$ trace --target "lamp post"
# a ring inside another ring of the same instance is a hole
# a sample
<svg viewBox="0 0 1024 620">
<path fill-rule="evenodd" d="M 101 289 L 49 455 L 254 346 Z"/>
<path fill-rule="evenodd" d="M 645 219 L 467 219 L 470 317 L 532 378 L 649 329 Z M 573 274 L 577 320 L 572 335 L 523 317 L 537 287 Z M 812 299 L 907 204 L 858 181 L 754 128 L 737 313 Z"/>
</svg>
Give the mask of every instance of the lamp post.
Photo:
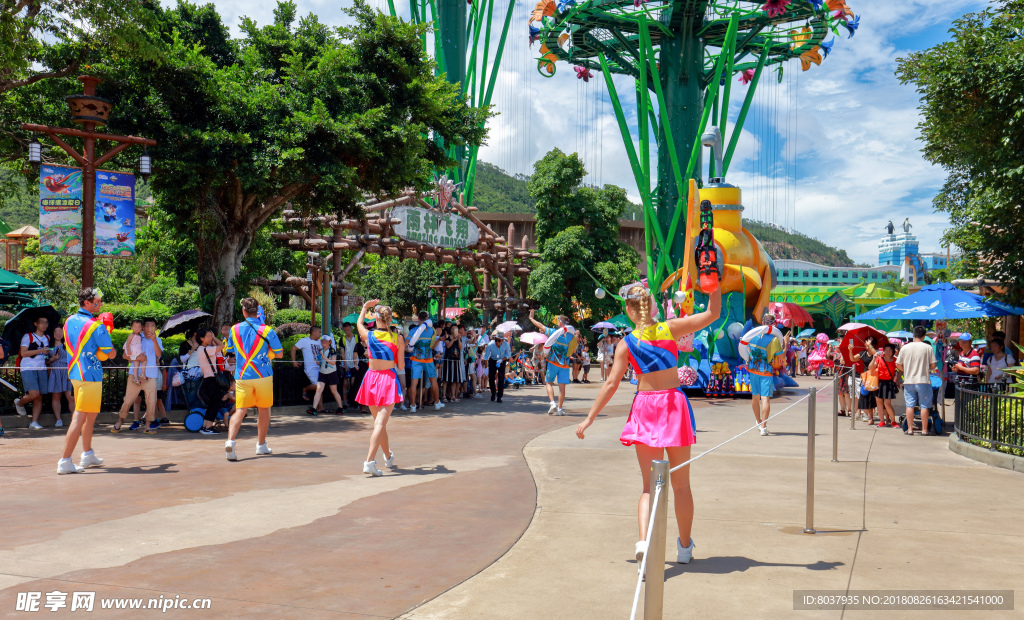
<svg viewBox="0 0 1024 620">
<path fill-rule="evenodd" d="M 85 130 L 59 128 L 27 123 L 21 125 L 22 129 L 45 134 L 77 162 L 83 168 L 82 225 L 82 272 L 81 279 L 83 288 L 93 286 L 94 236 L 95 232 L 95 173 L 97 168 L 132 144 L 152 146 L 157 144 L 155 140 L 136 137 L 114 135 L 96 132 L 95 127 L 106 124 L 114 103 L 95 95 L 96 86 L 103 80 L 93 76 L 79 76 L 79 80 L 84 84 L 83 94 L 66 97 L 74 122 L 81 124 Z M 151 173 L 151 159 L 145 147 L 139 161 L 140 174 L 145 180 Z M 34 137 L 29 146 L 29 163 L 41 164 L 41 145 Z M 103 155 L 97 156 L 95 149 L 97 139 L 119 143 Z M 71 136 L 83 139 L 83 151 L 81 155 L 59 136 Z"/>
</svg>

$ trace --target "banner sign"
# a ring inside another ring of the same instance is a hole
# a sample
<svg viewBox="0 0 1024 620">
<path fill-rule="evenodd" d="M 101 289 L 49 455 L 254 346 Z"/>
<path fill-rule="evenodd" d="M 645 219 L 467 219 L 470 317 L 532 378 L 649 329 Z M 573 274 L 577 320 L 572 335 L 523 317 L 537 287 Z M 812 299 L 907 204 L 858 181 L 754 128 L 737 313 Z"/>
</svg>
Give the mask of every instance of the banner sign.
<svg viewBox="0 0 1024 620">
<path fill-rule="evenodd" d="M 95 256 L 130 258 L 135 255 L 135 178 L 133 174 L 101 170 L 96 171 L 95 218 Z"/>
<path fill-rule="evenodd" d="M 39 249 L 42 254 L 80 255 L 82 243 L 82 169 L 53 165 L 42 165 L 40 169 Z"/>
<path fill-rule="evenodd" d="M 82 253 L 83 190 L 82 169 L 55 165 L 45 165 L 40 167 L 40 209 L 39 214 L 40 252 L 45 254 L 78 255 Z M 135 253 L 135 226 L 134 175 L 118 172 L 100 170 L 96 172 L 94 254 L 98 257 L 133 257 Z"/>
<path fill-rule="evenodd" d="M 467 218 L 451 213 L 442 214 L 423 208 L 407 206 L 400 206 L 392 209 L 392 216 L 402 221 L 394 227 L 397 235 L 402 239 L 421 243 L 437 247 L 454 248 L 463 248 L 476 245 L 479 239 L 479 231 L 477 225 Z"/>
</svg>

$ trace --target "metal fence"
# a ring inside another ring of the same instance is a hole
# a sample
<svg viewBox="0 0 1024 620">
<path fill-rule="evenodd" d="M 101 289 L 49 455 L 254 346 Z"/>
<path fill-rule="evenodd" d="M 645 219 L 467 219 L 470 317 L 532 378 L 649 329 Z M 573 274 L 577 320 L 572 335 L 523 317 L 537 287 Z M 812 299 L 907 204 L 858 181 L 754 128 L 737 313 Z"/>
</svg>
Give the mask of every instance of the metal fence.
<svg viewBox="0 0 1024 620">
<path fill-rule="evenodd" d="M 1024 398 L 1014 395 L 1007 384 L 989 384 L 957 385 L 955 396 L 955 429 L 959 435 L 973 443 L 1024 457 Z"/>
</svg>

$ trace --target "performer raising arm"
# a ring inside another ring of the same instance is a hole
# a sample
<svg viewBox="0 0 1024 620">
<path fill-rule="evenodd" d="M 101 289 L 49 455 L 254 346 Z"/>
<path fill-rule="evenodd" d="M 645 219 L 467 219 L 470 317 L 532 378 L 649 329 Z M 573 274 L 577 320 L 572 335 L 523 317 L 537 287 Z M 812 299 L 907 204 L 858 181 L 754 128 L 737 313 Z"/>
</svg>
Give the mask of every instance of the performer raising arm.
<svg viewBox="0 0 1024 620">
<path fill-rule="evenodd" d="M 395 468 L 395 455 L 391 452 L 386 426 L 395 404 L 402 402 L 403 396 L 398 376 L 399 371 L 404 374 L 404 352 L 406 344 L 402 336 L 389 328 L 393 313 L 389 306 L 379 306 L 379 300 L 366 301 L 357 320 L 357 327 L 361 338 L 366 338 L 369 361 L 369 369 L 364 378 L 356 398 L 357 402 L 369 407 L 374 423 L 368 455 L 363 467 L 363 472 L 375 476 L 383 476 L 382 472 L 376 468 L 376 453 L 379 447 L 385 456 L 385 465 L 391 469 Z M 375 307 L 375 326 L 372 331 L 365 328 L 364 321 L 367 311 Z"/>
<path fill-rule="evenodd" d="M 656 322 L 657 303 L 650 290 L 639 284 L 629 288 L 626 294 L 626 312 L 637 328 L 624 339 L 625 345 L 617 348 L 609 375 L 601 389 L 586 419 L 578 425 L 576 432 L 580 439 L 614 394 L 626 371 L 627 363 L 632 365 L 638 377 L 638 390 L 620 440 L 624 446 L 634 445 L 643 479 L 643 488 L 638 507 L 640 541 L 636 545 L 636 558 L 639 564 L 645 552 L 646 529 L 649 517 L 649 504 L 651 461 L 661 459 L 666 451 L 673 467 L 690 459 L 690 446 L 696 442 L 692 410 L 681 388 L 678 373 L 678 351 L 676 341 L 683 336 L 704 329 L 720 316 L 721 292 L 719 288 L 711 293 L 707 310 L 702 313 L 663 322 Z M 692 558 L 693 542 L 690 536 L 693 517 L 693 504 L 687 466 L 671 474 L 671 480 L 679 537 L 677 541 L 677 562 L 688 563 Z M 688 547 L 681 544 L 682 538 L 688 539 Z"/>
</svg>

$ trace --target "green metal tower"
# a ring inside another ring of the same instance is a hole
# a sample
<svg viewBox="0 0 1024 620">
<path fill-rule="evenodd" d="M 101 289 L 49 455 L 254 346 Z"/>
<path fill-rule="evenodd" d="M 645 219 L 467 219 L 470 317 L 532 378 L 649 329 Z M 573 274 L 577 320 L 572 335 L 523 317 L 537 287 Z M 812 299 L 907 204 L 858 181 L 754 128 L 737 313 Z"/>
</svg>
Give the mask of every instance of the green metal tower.
<svg viewBox="0 0 1024 620">
<path fill-rule="evenodd" d="M 717 127 L 719 162 L 712 160 L 709 177 L 725 177 L 755 91 L 765 69 L 775 66 L 781 80 L 783 62 L 799 58 L 805 70 L 827 57 L 833 43 L 824 41 L 830 30 L 837 34 L 844 27 L 852 37 L 860 22 L 843 0 L 670 0 L 646 2 L 642 0 L 540 0 L 530 18 L 530 35 L 542 41 L 538 70 L 547 77 L 554 74 L 557 60 L 575 64 L 577 73 L 600 69 L 605 79 L 645 211 L 645 235 L 648 278 L 653 286 L 683 262 L 686 193 L 689 178 L 701 179 L 701 135 Z M 613 74 L 629 75 L 635 79 L 637 142 L 633 138 L 621 98 L 612 79 Z M 748 86 L 730 136 L 725 135 L 735 77 Z M 652 139 L 657 152 L 657 170 L 650 170 Z"/>
</svg>

